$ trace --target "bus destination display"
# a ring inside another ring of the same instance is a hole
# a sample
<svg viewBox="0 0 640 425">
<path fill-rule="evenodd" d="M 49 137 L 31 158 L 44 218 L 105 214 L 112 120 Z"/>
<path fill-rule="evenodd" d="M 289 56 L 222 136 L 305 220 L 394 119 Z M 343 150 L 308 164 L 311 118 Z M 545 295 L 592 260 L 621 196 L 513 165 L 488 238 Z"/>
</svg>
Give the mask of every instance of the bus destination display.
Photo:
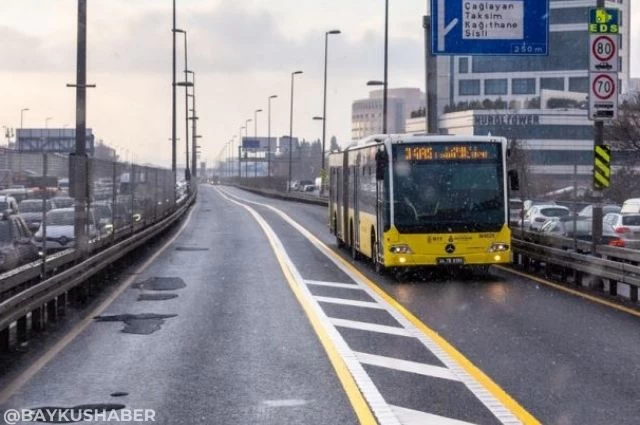
<svg viewBox="0 0 640 425">
<path fill-rule="evenodd" d="M 497 159 L 498 148 L 496 145 L 484 144 L 430 144 L 428 145 L 411 145 L 398 147 L 397 151 L 398 155 L 397 159 L 415 162 L 442 161 L 488 160 Z"/>
</svg>

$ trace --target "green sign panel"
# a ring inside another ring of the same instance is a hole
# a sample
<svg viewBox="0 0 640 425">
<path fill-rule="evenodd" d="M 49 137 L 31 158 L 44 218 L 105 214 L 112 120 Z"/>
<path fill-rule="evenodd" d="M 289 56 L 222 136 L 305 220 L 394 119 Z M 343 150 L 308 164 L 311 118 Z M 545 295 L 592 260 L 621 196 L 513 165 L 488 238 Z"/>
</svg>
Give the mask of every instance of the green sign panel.
<svg viewBox="0 0 640 425">
<path fill-rule="evenodd" d="M 597 34 L 619 34 L 620 23 L 619 20 L 619 9 L 599 8 L 590 8 L 589 32 Z"/>
</svg>

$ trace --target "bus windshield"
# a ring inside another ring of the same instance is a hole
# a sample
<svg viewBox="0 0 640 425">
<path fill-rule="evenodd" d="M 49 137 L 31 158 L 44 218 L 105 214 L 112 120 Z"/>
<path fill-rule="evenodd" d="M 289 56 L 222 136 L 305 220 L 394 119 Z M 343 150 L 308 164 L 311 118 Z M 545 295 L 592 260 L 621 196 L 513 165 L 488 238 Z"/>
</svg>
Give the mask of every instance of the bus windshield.
<svg viewBox="0 0 640 425">
<path fill-rule="evenodd" d="M 504 184 L 501 145 L 488 143 L 475 143 L 462 146 L 455 144 L 405 145 L 394 147 L 394 164 L 393 168 L 394 188 L 394 220 L 396 228 L 402 233 L 444 233 L 455 232 L 500 231 L 505 222 Z"/>
</svg>

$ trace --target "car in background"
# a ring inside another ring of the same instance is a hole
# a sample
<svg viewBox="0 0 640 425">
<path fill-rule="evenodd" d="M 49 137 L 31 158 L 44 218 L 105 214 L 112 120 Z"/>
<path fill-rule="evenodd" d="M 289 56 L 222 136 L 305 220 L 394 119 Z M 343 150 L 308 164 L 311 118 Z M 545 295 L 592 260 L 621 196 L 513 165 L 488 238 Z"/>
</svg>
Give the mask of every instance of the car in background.
<svg viewBox="0 0 640 425">
<path fill-rule="evenodd" d="M 19 216 L 5 213 L 0 215 L 0 272 L 4 272 L 39 259 L 38 249 L 31 239 L 31 233 L 23 219 Z"/>
<path fill-rule="evenodd" d="M 55 208 L 69 208 L 74 206 L 75 201 L 73 198 L 65 196 L 58 196 L 50 198 L 50 200 L 55 206 Z"/>
<path fill-rule="evenodd" d="M 98 228 L 101 235 L 110 234 L 113 230 L 113 212 L 111 207 L 111 203 L 106 201 L 99 201 L 92 204 L 91 206 L 95 214 L 95 218 Z"/>
<path fill-rule="evenodd" d="M 314 184 L 307 184 L 303 186 L 302 191 L 305 192 L 314 192 L 316 189 L 316 185 Z"/>
<path fill-rule="evenodd" d="M 521 223 L 523 216 L 524 206 L 524 202 L 519 198 L 510 198 L 509 201 L 509 224 L 512 226 L 517 226 Z"/>
<path fill-rule="evenodd" d="M 549 201 L 529 200 L 525 200 L 523 203 L 523 209 L 525 213 L 534 206 L 547 205 L 557 205 L 555 201 Z"/>
<path fill-rule="evenodd" d="M 545 204 L 543 205 L 535 205 L 526 211 L 523 222 L 523 226 L 525 230 L 534 231 L 539 231 L 547 220 L 553 218 L 561 218 L 570 216 L 570 210 L 566 207 L 553 204 Z"/>
<path fill-rule="evenodd" d="M 6 196 L 14 198 L 18 202 L 19 202 L 30 197 L 31 191 L 23 185 L 12 185 L 8 188 L 0 191 L 0 196 Z"/>
<path fill-rule="evenodd" d="M 623 214 L 640 214 L 640 198 L 633 198 L 627 200 L 623 202 L 622 208 L 620 212 Z"/>
<path fill-rule="evenodd" d="M 309 180 L 303 180 L 299 181 L 295 189 L 295 190 L 300 191 L 306 192 L 307 191 L 311 191 L 315 190 L 315 186 L 313 181 Z M 307 188 L 309 188 L 312 190 L 307 190 Z"/>
<path fill-rule="evenodd" d="M 622 207 L 620 205 L 612 204 L 607 204 L 602 206 L 603 216 L 610 213 L 620 213 Z M 577 213 L 578 217 L 593 217 L 593 211 L 594 205 L 591 204 L 586 206 Z"/>
<path fill-rule="evenodd" d="M 14 197 L 4 195 L 0 195 L 0 214 L 6 213 L 11 214 L 18 214 L 19 210 L 19 206 L 17 201 Z"/>
<path fill-rule="evenodd" d="M 47 223 L 46 230 L 46 247 L 48 251 L 57 251 L 75 247 L 75 235 L 74 231 L 75 219 L 75 208 L 62 208 L 60 209 L 54 209 L 48 212 L 46 216 Z M 88 235 L 90 240 L 100 236 L 95 215 L 93 210 L 88 210 L 87 220 L 89 224 L 88 227 Z M 42 224 L 35 234 L 33 239 L 36 246 L 41 250 L 44 245 L 43 235 L 44 231 Z"/>
<path fill-rule="evenodd" d="M 70 183 L 68 178 L 62 178 L 58 180 L 58 191 L 62 193 L 67 194 L 69 193 Z"/>
<path fill-rule="evenodd" d="M 19 214 L 23 219 L 31 232 L 37 231 L 42 221 L 43 211 L 43 201 L 40 199 L 29 199 L 19 202 Z M 46 211 L 50 211 L 57 206 L 50 200 L 46 200 Z"/>
<path fill-rule="evenodd" d="M 609 213 L 604 216 L 603 221 L 605 223 L 612 226 L 614 231 L 624 243 L 625 247 L 633 249 L 640 249 L 640 214 L 629 214 Z"/>
<path fill-rule="evenodd" d="M 556 236 L 590 242 L 593 241 L 593 222 L 592 218 L 586 217 L 564 217 L 560 218 L 554 218 L 547 220 L 542 227 L 540 232 L 544 235 Z M 612 246 L 625 246 L 624 240 L 615 231 L 614 227 L 607 223 L 603 222 L 603 228 L 602 235 L 603 243 Z"/>
</svg>

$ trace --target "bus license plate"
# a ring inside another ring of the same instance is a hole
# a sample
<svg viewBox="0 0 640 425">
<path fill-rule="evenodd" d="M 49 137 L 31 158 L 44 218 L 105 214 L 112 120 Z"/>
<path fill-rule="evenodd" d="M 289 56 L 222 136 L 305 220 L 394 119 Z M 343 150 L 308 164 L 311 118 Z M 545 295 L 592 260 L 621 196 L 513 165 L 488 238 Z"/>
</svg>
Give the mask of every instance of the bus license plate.
<svg viewBox="0 0 640 425">
<path fill-rule="evenodd" d="M 464 263 L 464 258 L 456 257 L 452 258 L 437 258 L 437 264 L 440 265 L 463 265 Z"/>
</svg>

